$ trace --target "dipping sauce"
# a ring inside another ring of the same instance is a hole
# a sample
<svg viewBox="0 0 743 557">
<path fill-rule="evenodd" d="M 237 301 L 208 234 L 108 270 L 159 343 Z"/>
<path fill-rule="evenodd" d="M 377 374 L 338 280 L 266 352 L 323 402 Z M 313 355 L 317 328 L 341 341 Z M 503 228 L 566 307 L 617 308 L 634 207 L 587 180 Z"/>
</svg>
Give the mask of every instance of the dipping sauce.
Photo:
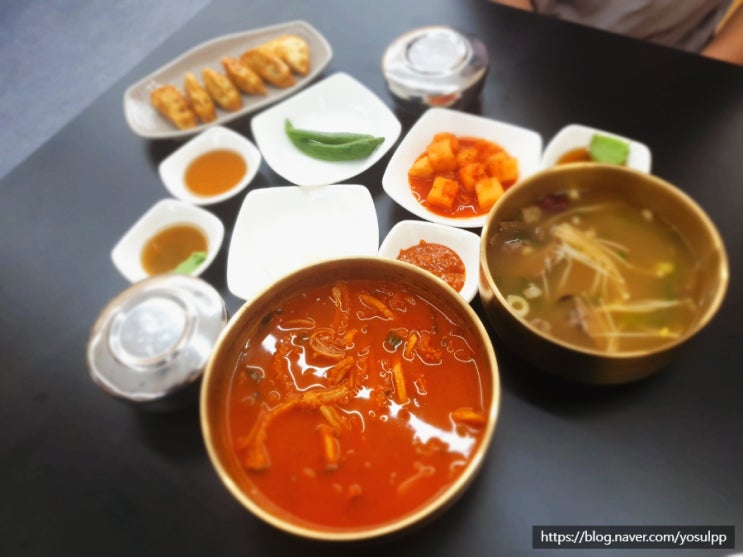
<svg viewBox="0 0 743 557">
<path fill-rule="evenodd" d="M 421 239 L 419 244 L 400 250 L 397 259 L 413 264 L 430 272 L 443 280 L 458 292 L 465 285 L 466 271 L 463 261 L 455 251 L 445 245 L 434 243 L 428 243 Z"/>
<path fill-rule="evenodd" d="M 185 223 L 172 225 L 161 230 L 149 239 L 143 247 L 141 255 L 141 263 L 144 270 L 150 275 L 154 275 L 171 272 L 194 252 L 203 252 L 208 251 L 208 241 L 206 233 L 197 226 Z"/>
<path fill-rule="evenodd" d="M 486 353 L 474 330 L 452 306 L 432 294 L 392 280 L 350 279 L 326 282 L 300 290 L 263 315 L 255 315 L 256 327 L 230 346 L 225 362 L 232 362 L 232 379 L 227 397 L 226 419 L 235 453 L 245 472 L 245 490 L 264 507 L 280 511 L 291 521 L 331 530 L 376 526 L 392 522 L 423 507 L 464 474 L 485 436 L 494 388 Z"/>
<path fill-rule="evenodd" d="M 220 149 L 207 152 L 198 157 L 187 167 L 184 178 L 186 188 L 195 195 L 207 197 L 221 194 L 235 187 L 247 173 L 247 164 L 241 155 L 236 152 L 225 149 Z"/>
<path fill-rule="evenodd" d="M 589 149 L 585 147 L 581 147 L 566 152 L 558 159 L 556 165 L 581 162 L 590 162 L 593 160 L 590 155 Z"/>
<path fill-rule="evenodd" d="M 439 215 L 456 218 L 466 218 L 486 214 L 505 190 L 517 181 L 519 174 L 518 160 L 506 152 L 500 145 L 484 139 L 471 137 L 459 137 L 446 131 L 435 135 L 425 151 L 416 160 L 408 172 L 408 179 L 413 195 L 424 207 Z"/>
</svg>

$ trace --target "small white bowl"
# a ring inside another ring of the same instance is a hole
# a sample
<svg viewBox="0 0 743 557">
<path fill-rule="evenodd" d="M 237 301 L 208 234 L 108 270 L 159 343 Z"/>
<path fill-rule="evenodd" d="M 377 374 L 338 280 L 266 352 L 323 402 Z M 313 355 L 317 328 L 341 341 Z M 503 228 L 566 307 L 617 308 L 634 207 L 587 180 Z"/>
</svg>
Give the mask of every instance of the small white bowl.
<svg viewBox="0 0 743 557">
<path fill-rule="evenodd" d="M 401 124 L 389 108 L 369 89 L 347 74 L 339 72 L 253 117 L 251 124 L 253 136 L 267 163 L 275 172 L 291 183 L 304 186 L 340 183 L 362 173 L 378 161 L 396 142 L 401 131 Z M 363 133 L 386 138 L 367 158 L 348 161 L 325 161 L 312 158 L 299 151 L 290 141 L 285 132 L 285 121 L 287 117 L 296 128 L 318 131 Z"/>
<path fill-rule="evenodd" d="M 369 190 L 363 185 L 337 184 L 333 185 L 307 187 L 287 186 L 256 189 L 247 193 L 236 220 L 228 252 L 227 273 L 227 287 L 234 295 L 248 301 L 279 278 L 308 264 L 339 257 L 376 255 L 379 243 L 379 231 L 376 210 Z"/>
<path fill-rule="evenodd" d="M 174 197 L 195 205 L 208 205 L 223 201 L 236 195 L 246 188 L 256 175 L 260 166 L 262 158 L 260 151 L 250 140 L 228 128 L 221 126 L 212 126 L 194 137 L 175 151 L 160 163 L 159 168 L 160 177 L 168 190 Z M 220 194 L 209 196 L 202 196 L 194 194 L 185 185 L 185 173 L 190 164 L 198 157 L 210 151 L 222 149 L 233 151 L 239 154 L 245 161 L 247 165 L 246 175 L 232 188 Z"/>
<path fill-rule="evenodd" d="M 651 152 L 645 144 L 610 132 L 579 124 L 570 124 L 561 129 L 550 141 L 544 150 L 541 161 L 541 170 L 555 166 L 560 157 L 572 150 L 584 147 L 588 147 L 594 134 L 599 134 L 618 139 L 629 143 L 630 148 L 627 162 L 625 166 L 647 173 L 651 172 Z"/>
<path fill-rule="evenodd" d="M 135 222 L 114 247 L 111 253 L 113 263 L 123 276 L 131 282 L 136 282 L 149 276 L 142 266 L 141 261 L 141 252 L 146 242 L 157 232 L 171 225 L 186 223 L 197 226 L 206 233 L 208 245 L 207 258 L 192 272 L 190 276 L 199 276 L 213 261 L 220 249 L 224 236 L 224 226 L 220 219 L 208 211 L 184 202 L 172 199 L 164 199 L 156 203 Z"/>
<path fill-rule="evenodd" d="M 482 138 L 493 142 L 504 148 L 509 154 L 517 159 L 519 164 L 519 181 L 539 170 L 539 163 L 542 147 L 542 138 L 537 132 L 521 127 L 488 118 L 450 109 L 440 108 L 431 108 L 422 115 L 406 135 L 392 157 L 384 174 L 382 182 L 384 190 L 391 198 L 408 211 L 428 221 L 466 228 L 478 228 L 484 225 L 487 214 L 465 218 L 456 218 L 443 216 L 430 211 L 415 198 L 408 181 L 408 172 L 414 162 L 425 151 L 436 133 L 448 132 L 461 136 Z"/>
<path fill-rule="evenodd" d="M 441 224 L 414 220 L 405 220 L 397 223 L 389 232 L 382 243 L 378 252 L 379 256 L 391 259 L 397 259 L 400 251 L 418 244 L 423 240 L 428 243 L 434 243 L 443 245 L 455 251 L 460 257 L 465 266 L 466 275 L 464 284 L 459 292 L 462 297 L 470 303 L 478 291 L 479 259 L 480 236 L 470 231 Z"/>
</svg>

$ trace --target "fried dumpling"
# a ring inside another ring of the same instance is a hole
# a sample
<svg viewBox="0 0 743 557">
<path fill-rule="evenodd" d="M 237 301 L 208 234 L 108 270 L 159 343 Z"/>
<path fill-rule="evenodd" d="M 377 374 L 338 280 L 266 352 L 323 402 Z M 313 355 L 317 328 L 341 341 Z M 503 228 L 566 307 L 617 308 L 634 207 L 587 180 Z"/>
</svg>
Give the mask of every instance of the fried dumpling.
<svg viewBox="0 0 743 557">
<path fill-rule="evenodd" d="M 307 41 L 298 35 L 283 35 L 264 44 L 261 48 L 270 52 L 277 56 L 290 66 L 293 71 L 301 75 L 307 75 L 310 68 L 310 64 L 309 47 Z"/>
<path fill-rule="evenodd" d="M 265 95 L 267 91 L 265 84 L 259 75 L 253 70 L 241 62 L 237 58 L 223 57 L 221 62 L 226 72 L 227 76 L 238 89 L 248 94 L 258 94 Z"/>
<path fill-rule="evenodd" d="M 195 75 L 190 72 L 186 72 L 184 79 L 184 85 L 185 95 L 191 108 L 202 122 L 206 123 L 214 121 L 217 117 L 214 103 L 206 90 L 201 85 Z"/>
<path fill-rule="evenodd" d="M 238 90 L 226 76 L 210 68 L 203 68 L 202 75 L 206 89 L 214 102 L 225 110 L 234 111 L 239 110 L 242 106 L 242 99 Z"/>
<path fill-rule="evenodd" d="M 294 85 L 295 80 L 290 68 L 281 58 L 267 51 L 260 48 L 254 48 L 246 52 L 241 56 L 240 61 L 247 66 L 252 69 L 265 80 L 276 87 L 285 88 Z"/>
<path fill-rule="evenodd" d="M 197 124 L 196 116 L 189 106 L 187 100 L 178 88 L 173 85 L 164 85 L 152 91 L 150 98 L 152 104 L 157 110 L 161 114 L 174 124 L 181 129 L 187 129 L 195 127 Z"/>
</svg>

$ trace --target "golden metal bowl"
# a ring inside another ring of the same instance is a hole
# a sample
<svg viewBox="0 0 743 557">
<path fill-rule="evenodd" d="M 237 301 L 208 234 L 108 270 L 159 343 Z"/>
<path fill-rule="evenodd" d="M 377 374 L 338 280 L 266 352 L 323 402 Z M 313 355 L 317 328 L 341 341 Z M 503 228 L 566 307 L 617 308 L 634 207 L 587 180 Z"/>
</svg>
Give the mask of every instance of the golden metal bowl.
<svg viewBox="0 0 743 557">
<path fill-rule="evenodd" d="M 708 216 L 688 195 L 669 183 L 657 177 L 624 167 L 591 163 L 578 163 L 554 167 L 531 176 L 508 190 L 498 201 L 489 214 L 481 236 L 479 290 L 486 313 L 497 335 L 516 353 L 535 367 L 573 381 L 592 384 L 616 384 L 634 381 L 655 373 L 668 363 L 681 347 L 711 320 L 721 305 L 729 282 L 729 269 L 726 251 L 718 231 Z M 533 202 L 539 196 L 555 192 L 591 188 L 623 192 L 631 202 L 650 209 L 660 215 L 685 238 L 707 275 L 696 320 L 681 337 L 656 349 L 612 352 L 582 348 L 560 340 L 543 332 L 515 313 L 495 284 L 488 261 L 488 244 L 493 237 L 501 220 Z"/>
<path fill-rule="evenodd" d="M 497 363 L 491 340 L 485 327 L 469 304 L 454 290 L 432 274 L 404 262 L 373 257 L 355 257 L 326 261 L 308 266 L 280 279 L 242 307 L 231 319 L 218 340 L 204 375 L 201 394 L 201 427 L 210 459 L 224 485 L 240 503 L 257 517 L 279 529 L 297 536 L 328 541 L 352 541 L 386 536 L 419 524 L 437 515 L 456 499 L 473 480 L 484 459 L 496 425 L 500 398 L 500 385 Z M 473 348 L 483 354 L 486 365 L 482 372 L 490 377 L 492 384 L 492 396 L 488 403 L 489 412 L 481 443 L 459 478 L 422 507 L 391 522 L 357 529 L 335 529 L 294 522 L 278 509 L 264 503 L 236 456 L 229 433 L 225 405 L 235 365 L 230 356 L 231 348 L 255 333 L 263 317 L 269 314 L 287 298 L 312 286 L 332 283 L 344 279 L 366 279 L 391 280 L 408 286 L 441 302 L 439 309 L 446 309 L 456 316 L 470 329 L 477 345 Z"/>
</svg>

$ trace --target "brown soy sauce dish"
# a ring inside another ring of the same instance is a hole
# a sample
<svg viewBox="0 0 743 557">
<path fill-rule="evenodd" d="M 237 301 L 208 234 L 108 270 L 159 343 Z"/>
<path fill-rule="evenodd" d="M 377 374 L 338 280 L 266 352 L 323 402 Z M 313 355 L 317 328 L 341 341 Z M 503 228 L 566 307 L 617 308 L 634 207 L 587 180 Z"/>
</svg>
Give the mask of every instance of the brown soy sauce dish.
<svg viewBox="0 0 743 557">
<path fill-rule="evenodd" d="M 471 483 L 483 463 L 496 426 L 500 397 L 500 382 L 494 350 L 486 329 L 467 301 L 439 278 L 408 263 L 376 257 L 357 257 L 328 260 L 299 269 L 275 282 L 242 307 L 232 318 L 217 342 L 203 379 L 201 397 L 201 425 L 210 460 L 227 490 L 253 515 L 281 530 L 300 537 L 336 542 L 346 542 L 391 536 L 428 521 L 446 509 Z"/>
<path fill-rule="evenodd" d="M 623 167 L 591 163 L 578 163 L 548 169 L 529 177 L 502 195 L 489 214 L 481 236 L 479 292 L 487 315 L 496 334 L 516 353 L 535 367 L 573 381 L 590 384 L 619 384 L 637 380 L 659 371 L 713 318 L 723 301 L 729 280 L 728 258 L 721 236 L 708 216 L 686 193 L 658 177 Z"/>
</svg>

